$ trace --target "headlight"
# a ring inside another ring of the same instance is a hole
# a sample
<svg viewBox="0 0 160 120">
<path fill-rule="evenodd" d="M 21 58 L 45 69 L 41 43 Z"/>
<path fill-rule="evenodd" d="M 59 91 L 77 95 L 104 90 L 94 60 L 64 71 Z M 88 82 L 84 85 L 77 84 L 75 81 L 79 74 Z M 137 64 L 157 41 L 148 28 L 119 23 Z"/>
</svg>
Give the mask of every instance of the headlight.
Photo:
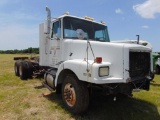
<svg viewBox="0 0 160 120">
<path fill-rule="evenodd" d="M 109 74 L 109 67 L 107 66 L 105 67 L 100 67 L 99 70 L 99 76 L 101 77 L 110 75 Z"/>
</svg>

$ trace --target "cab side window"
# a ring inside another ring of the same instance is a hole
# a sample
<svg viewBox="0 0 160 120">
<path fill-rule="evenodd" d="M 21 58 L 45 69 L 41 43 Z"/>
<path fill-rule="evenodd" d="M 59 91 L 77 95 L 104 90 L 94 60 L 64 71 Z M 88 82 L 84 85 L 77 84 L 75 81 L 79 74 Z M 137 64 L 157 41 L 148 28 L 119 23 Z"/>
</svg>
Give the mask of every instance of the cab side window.
<svg viewBox="0 0 160 120">
<path fill-rule="evenodd" d="M 61 23 L 62 22 L 58 21 L 54 23 L 53 22 L 52 31 L 51 38 L 55 38 L 60 39 L 61 37 Z"/>
</svg>

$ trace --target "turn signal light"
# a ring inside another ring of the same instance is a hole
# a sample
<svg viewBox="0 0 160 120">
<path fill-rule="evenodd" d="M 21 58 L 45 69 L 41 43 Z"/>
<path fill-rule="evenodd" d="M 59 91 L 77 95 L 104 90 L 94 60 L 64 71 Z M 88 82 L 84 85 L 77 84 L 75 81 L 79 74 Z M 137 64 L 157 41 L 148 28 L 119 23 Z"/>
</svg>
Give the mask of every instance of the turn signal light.
<svg viewBox="0 0 160 120">
<path fill-rule="evenodd" d="M 96 62 L 98 63 L 102 63 L 102 57 L 96 57 Z"/>
</svg>

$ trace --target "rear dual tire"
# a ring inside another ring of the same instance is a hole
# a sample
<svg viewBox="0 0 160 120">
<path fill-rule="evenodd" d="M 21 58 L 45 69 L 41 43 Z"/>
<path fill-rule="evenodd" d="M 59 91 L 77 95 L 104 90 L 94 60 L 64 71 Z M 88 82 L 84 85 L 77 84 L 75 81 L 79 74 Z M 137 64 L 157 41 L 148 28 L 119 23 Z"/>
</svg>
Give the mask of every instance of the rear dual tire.
<svg viewBox="0 0 160 120">
<path fill-rule="evenodd" d="M 16 77 L 17 76 L 21 76 L 19 74 L 19 70 L 20 62 L 18 61 L 16 61 L 14 65 L 14 69 Z"/>
<path fill-rule="evenodd" d="M 15 75 L 20 77 L 21 80 L 27 80 L 28 78 L 32 78 L 33 71 L 33 67 L 31 62 L 27 61 L 16 61 L 15 64 L 14 68 L 15 72 Z"/>
<path fill-rule="evenodd" d="M 20 78 L 22 80 L 27 80 L 28 78 L 28 72 L 27 67 L 28 67 L 26 62 L 25 61 L 21 61 L 19 68 Z"/>
</svg>

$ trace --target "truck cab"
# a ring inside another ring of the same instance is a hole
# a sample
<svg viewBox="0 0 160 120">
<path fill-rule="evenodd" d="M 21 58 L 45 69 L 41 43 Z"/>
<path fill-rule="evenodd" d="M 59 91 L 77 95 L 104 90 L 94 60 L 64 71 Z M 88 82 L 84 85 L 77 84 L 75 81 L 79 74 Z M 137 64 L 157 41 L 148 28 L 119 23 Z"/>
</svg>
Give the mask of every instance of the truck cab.
<svg viewBox="0 0 160 120">
<path fill-rule="evenodd" d="M 117 95 L 115 94 L 121 93 L 126 94 L 131 96 L 134 89 L 140 91 L 140 89 L 149 90 L 150 83 L 151 79 L 151 74 L 153 71 L 152 57 L 151 55 L 152 49 L 143 45 L 135 44 L 110 42 L 110 40 L 107 27 L 104 22 L 97 22 L 92 18 L 86 16 L 83 18 L 78 17 L 69 15 L 68 12 L 61 16 L 51 21 L 51 12 L 47 6 L 46 10 L 48 14 L 45 22 L 39 25 L 39 29 L 40 57 L 39 66 L 47 68 L 44 75 L 44 85 L 51 90 L 56 90 L 56 92 L 62 94 L 62 98 L 64 102 L 67 109 L 74 113 L 80 113 L 84 112 L 87 108 L 89 103 L 89 96 L 92 88 L 95 87 L 100 88 L 104 93 Z"/>
</svg>

